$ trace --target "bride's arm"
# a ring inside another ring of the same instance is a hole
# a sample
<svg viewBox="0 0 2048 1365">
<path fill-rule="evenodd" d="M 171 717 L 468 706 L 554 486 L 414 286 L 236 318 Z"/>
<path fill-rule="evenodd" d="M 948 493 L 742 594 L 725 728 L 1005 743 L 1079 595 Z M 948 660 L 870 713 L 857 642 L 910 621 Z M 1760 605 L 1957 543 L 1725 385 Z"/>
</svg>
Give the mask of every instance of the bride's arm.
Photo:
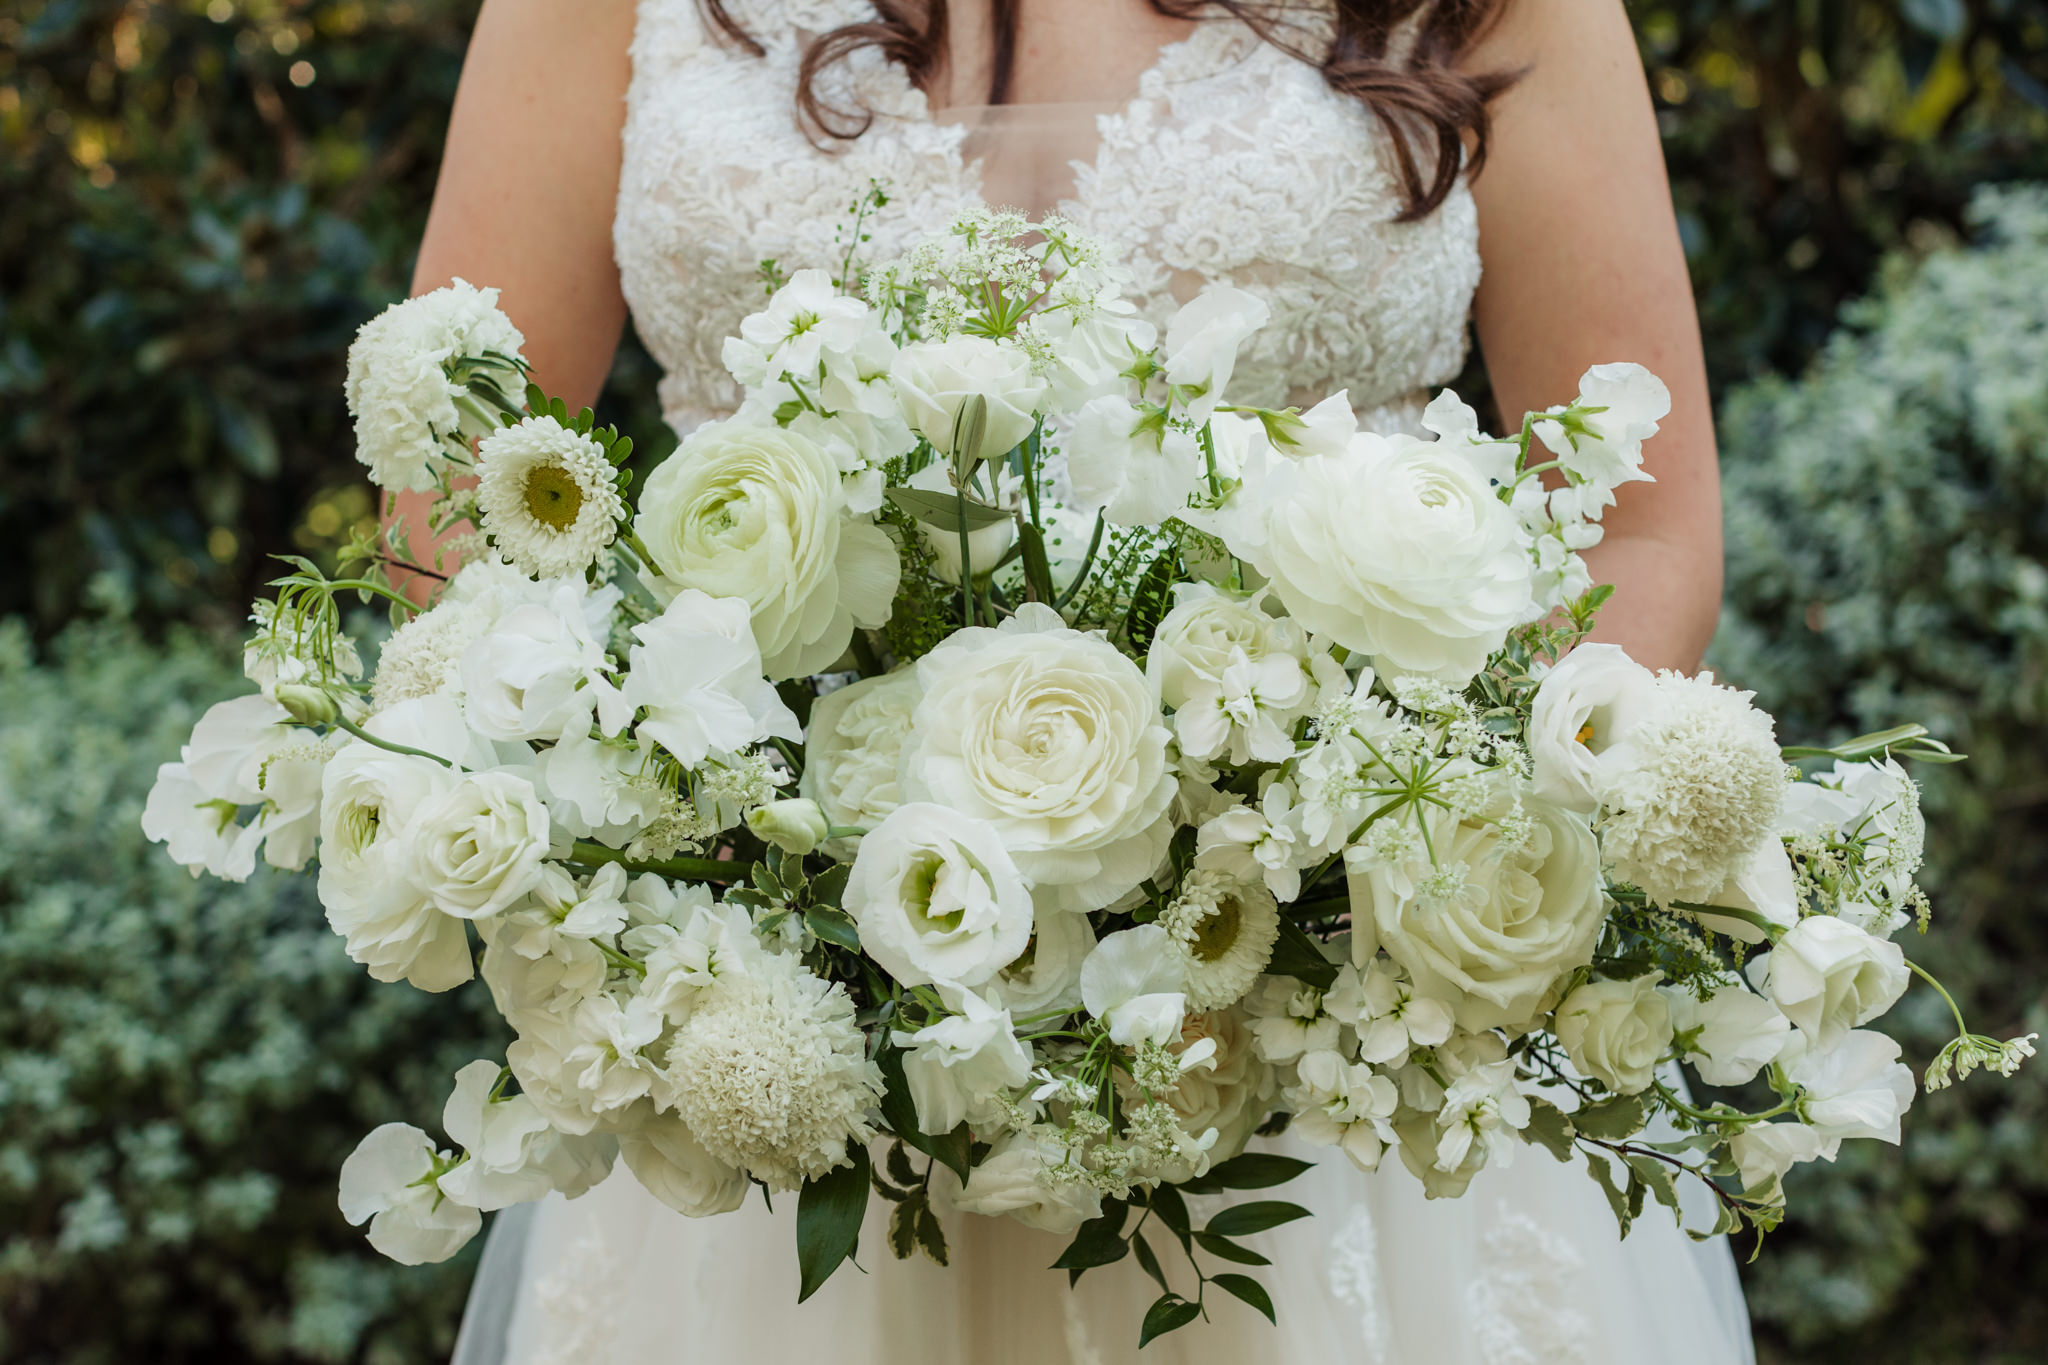
<svg viewBox="0 0 2048 1365">
<path fill-rule="evenodd" d="M 1521 81 L 1496 101 L 1491 155 L 1475 182 L 1485 274 L 1474 306 L 1478 332 L 1502 414 L 1513 415 L 1572 399 L 1581 373 L 1597 362 L 1636 360 L 1660 376 L 1672 391 L 1672 413 L 1646 449 L 1645 467 L 1658 481 L 1623 485 L 1605 519 L 1606 540 L 1587 556 L 1596 580 L 1618 585 L 1596 632 L 1651 667 L 1695 669 L 1714 630 L 1721 588 L 1721 509 L 1715 443 L 1696 313 L 1646 81 L 1621 0 L 1509 0 L 1502 21 L 1470 55 L 1474 70 L 1527 69 Z"/>
<path fill-rule="evenodd" d="M 500 305 L 523 333 L 535 381 L 575 409 L 594 403 L 614 354 L 626 315 L 611 240 L 634 11 L 631 0 L 487 0 L 477 21 L 456 94 L 441 168 L 412 283 L 414 295 L 446 284 L 454 277 L 501 290 Z M 423 509 L 424 494 L 401 497 L 401 511 Z"/>
</svg>

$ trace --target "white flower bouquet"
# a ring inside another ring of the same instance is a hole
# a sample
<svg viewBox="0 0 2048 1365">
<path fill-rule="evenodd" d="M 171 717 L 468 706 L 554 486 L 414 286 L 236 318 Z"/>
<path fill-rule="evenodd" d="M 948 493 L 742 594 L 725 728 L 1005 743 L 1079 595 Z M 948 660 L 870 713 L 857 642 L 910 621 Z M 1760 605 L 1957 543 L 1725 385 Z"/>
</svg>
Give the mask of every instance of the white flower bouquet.
<svg viewBox="0 0 2048 1365">
<path fill-rule="evenodd" d="M 214 706 L 152 792 L 144 825 L 183 864 L 230 879 L 319 857 L 319 893 L 333 927 L 373 977 L 440 992 L 481 973 L 517 1041 L 458 1072 L 438 1140 L 398 1122 L 373 1131 L 341 1170 L 341 1210 L 404 1263 L 450 1256 L 493 1208 L 595 1185 L 620 1159 L 655 1198 L 692 1217 L 734 1210 L 754 1187 L 795 1193 L 804 1296 L 852 1254 L 871 1193 L 892 1201 L 891 1249 L 946 1260 L 941 1211 L 1004 1216 L 1074 1237 L 1058 1266 L 1075 1274 L 1135 1254 L 1160 1285 L 1145 1337 L 1194 1321 L 1212 1288 L 1272 1311 L 1241 1239 L 1307 1212 L 1262 1196 L 1306 1164 L 1247 1144 L 1284 1129 L 1371 1172 L 1391 1153 L 1440 1197 L 1529 1144 L 1586 1166 L 1624 1224 L 1692 1178 L 1714 1193 L 1715 1232 L 1776 1222 L 1784 1172 L 1860 1136 L 1894 1141 L 1915 1085 L 1892 1040 L 1868 1029 L 1917 972 L 1891 935 L 1925 913 L 1917 790 L 1896 759 L 1954 758 L 1916 726 L 1825 751 L 1780 749 L 1770 717 L 1712 678 L 1653 673 L 1586 636 L 1604 596 L 1580 559 L 1669 405 L 1662 384 L 1635 365 L 1597 366 L 1574 401 L 1496 439 L 1449 393 L 1426 410 L 1428 437 L 1360 431 L 1343 393 L 1300 412 L 1230 402 L 1233 359 L 1264 313 L 1249 294 L 1212 286 L 1157 332 L 1137 316 L 1104 249 L 1062 222 L 995 213 L 960 220 L 896 262 L 779 278 L 723 354 L 748 397 L 734 417 L 697 428 L 630 498 L 626 440 L 527 385 L 521 338 L 487 291 L 460 284 L 394 307 L 362 329 L 348 375 L 362 458 L 385 491 L 426 490 L 459 555 L 420 563 L 402 523 L 352 546 L 339 580 L 300 559 L 256 611 L 246 670 L 261 692 Z M 388 601 L 395 624 L 368 677 L 341 614 L 349 599 Z M 1927 1084 L 2031 1053 L 1960 1028 Z M 1678 1066 L 1712 1085 L 1769 1088 L 1766 1106 L 1694 1102 Z M 1168 1277 L 1145 1232 L 1156 1224 L 1192 1269 Z"/>
</svg>

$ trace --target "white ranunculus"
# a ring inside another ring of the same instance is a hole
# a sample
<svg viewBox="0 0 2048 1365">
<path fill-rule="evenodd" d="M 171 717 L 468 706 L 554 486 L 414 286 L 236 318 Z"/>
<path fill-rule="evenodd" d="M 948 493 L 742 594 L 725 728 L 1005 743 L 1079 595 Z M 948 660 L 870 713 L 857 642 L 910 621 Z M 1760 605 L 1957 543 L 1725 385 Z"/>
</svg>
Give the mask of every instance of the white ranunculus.
<svg viewBox="0 0 2048 1365">
<path fill-rule="evenodd" d="M 1656 676 L 1633 660 L 1618 646 L 1592 643 L 1577 646 L 1540 681 L 1526 736 L 1532 765 L 1531 781 L 1537 793 L 1571 810 L 1591 816 L 1600 806 L 1602 783 L 1600 760 L 1608 751 L 1626 742 L 1629 730 L 1649 703 Z"/>
<path fill-rule="evenodd" d="M 963 1122 L 978 1127 L 1000 1123 L 1004 1111 L 996 1099 L 1003 1091 L 1022 1086 L 1031 1078 L 1031 1053 L 1016 1037 L 1009 1010 L 992 1005 L 971 991 L 942 990 L 948 1005 L 959 1010 L 916 1032 L 893 1031 L 891 1041 L 904 1050 L 903 1068 L 922 1132 L 935 1136 L 947 1135 Z"/>
<path fill-rule="evenodd" d="M 1226 284 L 1212 281 L 1168 320 L 1164 347 L 1167 383 L 1185 392 L 1187 418 L 1197 426 L 1208 419 L 1228 386 L 1242 343 L 1267 322 L 1271 310 L 1258 296 Z"/>
<path fill-rule="evenodd" d="M 1250 1022 L 1241 1008 L 1237 1007 L 1186 1016 L 1177 1041 L 1170 1046 L 1185 1061 L 1178 1085 L 1164 1097 L 1187 1132 L 1198 1135 L 1214 1128 L 1218 1137 L 1207 1155 L 1213 1163 L 1236 1157 L 1271 1110 L 1278 1084 L 1273 1068 L 1259 1055 Z M 1214 1049 L 1206 1063 L 1185 1067 L 1190 1051 L 1206 1043 Z"/>
<path fill-rule="evenodd" d="M 340 1168 L 338 1204 L 350 1224 L 369 1223 L 368 1240 L 378 1252 L 403 1265 L 416 1265 L 445 1261 L 469 1241 L 481 1228 L 481 1216 L 477 1209 L 442 1196 L 433 1177 L 437 1164 L 445 1161 L 425 1132 L 409 1124 L 387 1123 L 367 1134 Z"/>
<path fill-rule="evenodd" d="M 809 854 L 824 838 L 830 822 L 815 801 L 799 798 L 773 801 L 748 812 L 747 825 L 758 838 L 786 852 L 799 855 Z"/>
<path fill-rule="evenodd" d="M 1164 1045 L 1179 1037 L 1186 1008 L 1179 961 L 1170 936 L 1154 923 L 1112 933 L 1101 941 L 1083 964 L 1080 982 L 1085 1010 L 1106 1025 L 1113 1040 L 1130 1048 L 1145 1040 Z"/>
<path fill-rule="evenodd" d="M 1565 975 L 1589 962 L 1605 917 L 1598 850 L 1589 828 L 1569 811 L 1527 793 L 1521 804 L 1529 836 L 1517 845 L 1503 843 L 1495 809 L 1462 821 L 1444 814 L 1433 825 L 1432 845 L 1440 865 L 1462 869 L 1462 879 L 1440 896 L 1426 896 L 1399 870 L 1373 865 L 1350 870 L 1354 962 L 1366 963 L 1379 948 L 1411 972 L 1417 993 L 1446 1001 L 1465 1030 L 1527 1026 Z"/>
<path fill-rule="evenodd" d="M 1099 508 L 1110 522 L 1124 527 L 1159 524 L 1180 512 L 1201 482 L 1204 461 L 1194 435 L 1167 424 L 1164 409 L 1134 407 L 1120 395 L 1097 397 L 1075 414 L 1066 444 L 1071 483 L 1077 496 L 1088 505 Z"/>
<path fill-rule="evenodd" d="M 1023 952 L 986 984 L 989 997 L 1021 1017 L 1058 1009 L 1071 1010 L 1081 1007 L 1080 974 L 1083 963 L 1097 943 L 1093 928 L 1084 912 L 1034 908 L 1034 935 Z"/>
<path fill-rule="evenodd" d="M 1480 670 L 1511 628 L 1530 615 L 1532 566 L 1515 516 L 1468 460 L 1442 445 L 1360 432 L 1344 455 L 1270 461 L 1266 472 L 1233 495 L 1232 504 L 1244 503 L 1219 523 L 1232 550 L 1267 576 L 1286 609 L 1311 631 L 1367 656 L 1383 674 L 1420 674 L 1461 686 Z"/>
<path fill-rule="evenodd" d="M 508 772 L 465 773 L 436 796 L 415 808 L 412 844 L 416 880 L 440 911 L 469 921 L 499 913 L 519 899 L 534 885 L 549 846 L 550 829 L 547 808 L 528 780 Z"/>
<path fill-rule="evenodd" d="M 989 1216 L 1009 1216 L 1024 1225 L 1063 1236 L 1072 1234 L 1083 1223 L 1101 1216 L 1101 1194 L 1083 1180 L 1055 1181 L 1049 1172 L 1066 1159 L 1067 1151 L 1056 1129 L 1042 1126 L 999 1139 L 980 1165 L 974 1167 L 964 1188 L 952 1193 L 948 1201 L 958 1211 Z"/>
<path fill-rule="evenodd" d="M 1745 1084 L 1782 1052 L 1791 1024 L 1773 1003 L 1735 983 L 1718 987 L 1704 1001 L 1682 988 L 1666 988 L 1664 993 L 1670 1008 L 1672 1030 L 1680 1041 L 1683 1059 L 1692 1065 L 1709 1085 L 1732 1086 Z"/>
<path fill-rule="evenodd" d="M 808 726 L 804 769 L 798 790 L 817 803 L 834 825 L 850 828 L 872 828 L 900 804 L 899 761 L 920 693 L 914 668 L 906 668 L 890 674 L 863 679 L 821 696 L 813 705 Z"/>
<path fill-rule="evenodd" d="M 619 1137 L 621 1159 L 644 1189 L 669 1208 L 690 1217 L 706 1217 L 737 1210 L 751 1187 L 744 1172 L 711 1156 L 680 1119 L 672 1115 L 658 1115 L 623 1130 Z"/>
<path fill-rule="evenodd" d="M 938 803 L 989 823 L 1031 884 L 1063 908 L 1099 909 L 1156 871 L 1171 833 L 1167 813 L 1176 789 L 1157 700 L 1139 669 L 1102 637 L 1073 630 L 1048 605 L 1027 603 L 998 628 L 962 629 L 917 662 L 922 692 L 902 754 L 900 783 L 905 799 Z"/>
<path fill-rule="evenodd" d="M 979 447 L 963 454 L 971 460 L 1000 458 L 1030 435 L 1047 392 L 1047 382 L 1035 373 L 1029 356 L 1022 348 L 977 335 L 957 334 L 945 341 L 912 343 L 899 349 L 890 368 L 890 378 L 910 425 L 942 455 L 953 457 L 954 430 L 963 406 L 977 394 L 986 401 L 986 418 Z"/>
<path fill-rule="evenodd" d="M 1596 979 L 1581 985 L 1564 998 L 1555 1012 L 1555 1031 L 1575 1066 L 1620 1094 L 1636 1094 L 1648 1088 L 1672 1038 L 1670 1003 L 1657 987 L 1663 976 L 1660 971 L 1629 980 Z"/>
<path fill-rule="evenodd" d="M 1016 519 L 1008 518 L 969 529 L 968 550 L 973 575 L 978 579 L 992 572 L 1014 544 L 1018 532 Z M 957 529 L 947 530 L 919 521 L 916 526 L 922 542 L 932 557 L 931 571 L 944 582 L 958 585 L 961 575 L 961 556 Z M 946 463 L 936 462 L 926 466 L 910 477 L 906 486 L 921 491 L 939 493 L 952 497 L 955 492 Z M 1000 476 L 1004 483 L 1013 484 L 1011 491 L 1021 491 L 1005 476 Z M 1010 499 L 998 499 L 998 505 L 1011 506 Z"/>
<path fill-rule="evenodd" d="M 1900 1120 L 1915 1096 L 1914 1073 L 1900 1061 L 1901 1044 L 1885 1034 L 1860 1029 L 1847 1032 L 1830 1048 L 1818 1049 L 1802 1041 L 1788 1046 L 1784 1064 L 1788 1079 L 1802 1091 L 1798 1113 L 1823 1139 L 1821 1155 L 1832 1160 L 1842 1139 L 1871 1138 L 1897 1145 L 1900 1140 Z"/>
<path fill-rule="evenodd" d="M 1807 1124 L 1798 1122 L 1775 1122 L 1749 1126 L 1729 1140 L 1730 1153 L 1736 1163 L 1745 1195 L 1756 1199 L 1776 1196 L 1783 1177 L 1795 1166 L 1819 1157 L 1826 1144 L 1818 1132 Z"/>
<path fill-rule="evenodd" d="M 735 752 L 768 737 L 801 738 L 801 727 L 762 673 L 762 658 L 749 627 L 746 602 L 736 597 L 715 598 L 690 588 L 672 600 L 660 618 L 635 626 L 630 671 L 616 701 L 600 698 L 599 721 L 607 733 L 616 733 L 637 709 L 646 709 L 634 733 L 658 743 L 687 767 L 699 765 L 708 755 Z"/>
<path fill-rule="evenodd" d="M 900 570 L 895 546 L 869 516 L 851 512 L 838 465 L 817 444 L 792 431 L 727 421 L 701 425 L 647 478 L 634 527 L 668 585 L 746 602 L 767 675 L 778 680 L 824 671 L 846 650 L 856 627 L 879 627 L 889 618 Z"/>
<path fill-rule="evenodd" d="M 1771 952 L 1753 962 L 1749 971 L 1759 990 L 1820 1048 L 1830 1048 L 1851 1029 L 1883 1014 L 1901 997 L 1910 979 L 1902 948 L 1834 916 L 1814 915 L 1801 920 L 1775 944 Z"/>
<path fill-rule="evenodd" d="M 453 1141 L 464 1150 L 468 1158 L 439 1180 L 441 1192 L 448 1198 L 485 1212 L 538 1199 L 553 1191 L 576 1199 L 608 1175 L 616 1148 L 603 1136 L 575 1137 L 555 1132 L 529 1098 L 522 1095 L 491 1097 L 501 1071 L 498 1063 L 478 1059 L 461 1068 L 443 1112 L 443 1127 Z"/>
<path fill-rule="evenodd" d="M 1254 601 L 1200 583 L 1178 585 L 1173 608 L 1157 627 L 1146 660 L 1147 676 L 1172 710 L 1182 754 L 1205 762 L 1223 758 L 1239 767 L 1251 761 L 1278 763 L 1294 754 L 1294 723 L 1315 709 L 1321 690 L 1313 673 L 1307 636 L 1298 621 L 1270 616 Z M 1325 656 L 1332 682 L 1342 669 Z"/>
<path fill-rule="evenodd" d="M 844 895 L 844 906 L 859 927 L 863 949 L 902 985 L 911 986 L 937 981 L 971 987 L 981 985 L 1025 950 L 1033 922 L 1032 895 L 994 828 L 971 815 L 943 805 L 914 802 L 900 806 L 863 837 Z"/>
<path fill-rule="evenodd" d="M 560 582 L 550 603 L 515 606 L 462 651 L 458 667 L 466 719 L 477 733 L 499 740 L 559 740 L 570 731 L 588 731 L 597 694 L 591 685 L 609 671 L 602 637 L 590 625 L 591 617 L 607 618 L 622 594 L 609 585 L 592 594 L 580 581 Z"/>
</svg>

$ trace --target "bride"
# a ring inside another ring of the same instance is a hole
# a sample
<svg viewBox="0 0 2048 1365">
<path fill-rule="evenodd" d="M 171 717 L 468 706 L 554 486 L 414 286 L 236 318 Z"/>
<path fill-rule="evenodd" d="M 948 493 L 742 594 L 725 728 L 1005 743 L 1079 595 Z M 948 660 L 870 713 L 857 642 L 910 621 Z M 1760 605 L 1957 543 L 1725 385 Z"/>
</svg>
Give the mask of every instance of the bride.
<svg viewBox="0 0 2048 1365">
<path fill-rule="evenodd" d="M 1212 279 L 1260 293 L 1273 314 L 1240 361 L 1232 393 L 1272 406 L 1346 388 L 1366 427 L 1412 427 L 1428 394 L 1459 373 L 1473 320 L 1503 412 L 1567 400 L 1590 363 L 1635 359 L 1669 382 L 1674 412 L 1648 455 L 1657 483 L 1633 487 L 1591 558 L 1596 578 L 1622 585 L 1600 631 L 1652 666 L 1694 668 L 1714 625 L 1721 574 L 1715 456 L 1697 329 L 1649 102 L 1621 0 L 873 0 L 489 0 L 474 36 L 414 284 L 421 291 L 461 277 L 498 286 L 542 384 L 575 407 L 595 399 L 627 314 L 667 373 L 659 390 L 668 421 L 685 430 L 736 403 L 719 343 L 764 296 L 757 268 L 838 264 L 848 208 L 879 181 L 892 202 L 866 224 L 874 260 L 976 202 L 1060 211 L 1122 250 L 1155 322 Z M 456 1351 L 457 1365 L 649 1365 L 672 1361 L 1102 1362 L 1132 1360 L 1150 1288 L 1129 1260 L 1090 1274 L 1073 1293 L 1050 1265 L 1063 1240 L 999 1219 L 957 1219 L 950 1269 L 889 1258 L 879 1223 L 865 1230 L 860 1261 L 799 1308 L 791 1199 L 698 1223 L 671 1213 L 620 1169 L 591 1194 L 499 1214 Z M 1255 1244 L 1295 1273 L 1272 1278 L 1278 1329 L 1235 1302 L 1146 1350 L 1158 1365 L 1277 1358 L 1404 1365 L 1657 1361 L 1721 1365 L 1753 1358 L 1739 1289 L 1725 1243 L 1693 1244 L 1654 1208 L 1624 1242 L 1594 1182 L 1530 1146 L 1511 1169 L 1486 1171 L 1464 1199 L 1429 1202 L 1397 1162 L 1370 1177 L 1327 1159 L 1289 1190 L 1317 1216 L 1261 1235 Z"/>
</svg>

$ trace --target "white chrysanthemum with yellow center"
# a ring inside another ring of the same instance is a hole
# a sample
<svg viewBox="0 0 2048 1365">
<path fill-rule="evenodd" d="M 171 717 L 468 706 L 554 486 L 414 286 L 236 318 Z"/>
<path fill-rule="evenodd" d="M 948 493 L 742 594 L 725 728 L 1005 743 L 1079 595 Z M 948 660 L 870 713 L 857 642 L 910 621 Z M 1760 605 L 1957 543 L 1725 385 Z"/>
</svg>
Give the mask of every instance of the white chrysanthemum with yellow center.
<svg viewBox="0 0 2048 1365">
<path fill-rule="evenodd" d="M 1190 873 L 1159 921 L 1178 946 L 1183 960 L 1188 1008 L 1194 1011 L 1220 1010 L 1236 1002 L 1249 990 L 1270 959 L 1279 928 L 1277 901 L 1263 885 L 1246 883 L 1212 870 L 1198 869 Z"/>
<path fill-rule="evenodd" d="M 613 539 L 625 508 L 603 446 L 592 437 L 567 428 L 551 415 L 529 417 L 484 439 L 479 449 L 480 467 L 478 502 L 483 527 L 506 558 L 537 578 L 583 573 Z"/>
</svg>

